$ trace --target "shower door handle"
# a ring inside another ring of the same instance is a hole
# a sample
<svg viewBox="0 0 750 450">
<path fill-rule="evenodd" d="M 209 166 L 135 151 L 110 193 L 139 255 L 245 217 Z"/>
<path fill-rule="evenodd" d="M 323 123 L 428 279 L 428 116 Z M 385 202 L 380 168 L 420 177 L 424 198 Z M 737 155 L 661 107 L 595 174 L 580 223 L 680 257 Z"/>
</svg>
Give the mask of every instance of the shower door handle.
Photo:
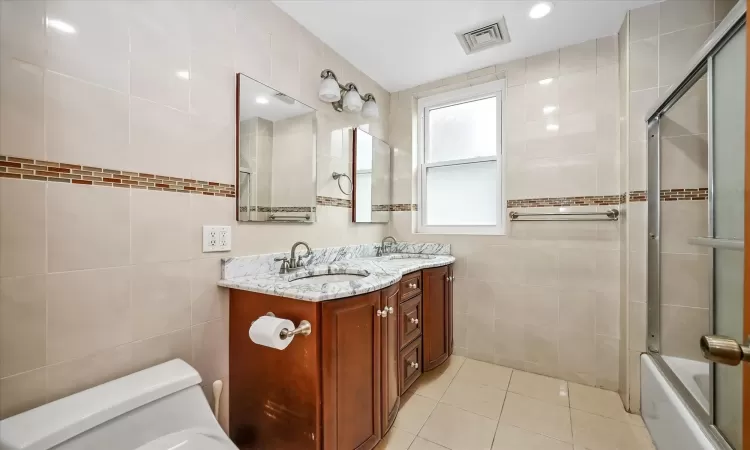
<svg viewBox="0 0 750 450">
<path fill-rule="evenodd" d="M 738 365 L 742 362 L 750 362 L 750 346 L 740 344 L 735 340 L 728 337 L 716 335 L 703 335 L 700 340 L 700 346 L 705 358 L 713 362 L 734 366 Z"/>
</svg>

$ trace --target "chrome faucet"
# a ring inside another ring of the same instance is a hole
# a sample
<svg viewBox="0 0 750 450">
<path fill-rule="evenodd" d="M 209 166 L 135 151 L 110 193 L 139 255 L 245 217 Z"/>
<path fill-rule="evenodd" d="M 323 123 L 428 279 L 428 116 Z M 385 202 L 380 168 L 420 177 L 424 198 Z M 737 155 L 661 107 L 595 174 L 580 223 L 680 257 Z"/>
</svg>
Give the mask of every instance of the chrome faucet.
<svg viewBox="0 0 750 450">
<path fill-rule="evenodd" d="M 396 239 L 392 236 L 387 236 L 382 240 L 381 245 L 377 250 L 377 256 L 382 256 L 388 253 L 390 252 L 386 252 L 386 241 L 390 240 L 393 244 L 397 243 Z"/>
<path fill-rule="evenodd" d="M 301 260 L 302 255 L 298 255 L 295 260 L 295 254 L 297 246 L 302 245 L 306 248 L 305 256 L 309 257 L 312 256 L 312 251 L 307 243 L 302 241 L 298 241 L 293 245 L 291 249 L 290 268 L 293 269 L 297 268 L 304 267 L 304 265 Z"/>
<path fill-rule="evenodd" d="M 302 245 L 307 249 L 305 256 L 309 259 L 313 253 L 309 246 L 306 242 L 301 241 L 294 243 L 291 249 L 291 257 L 287 258 L 286 256 L 274 259 L 274 261 L 281 261 L 282 263 L 279 272 L 280 274 L 284 274 L 305 267 L 305 265 L 302 261 L 302 255 L 297 255 L 295 259 L 296 248 L 300 245 Z"/>
</svg>

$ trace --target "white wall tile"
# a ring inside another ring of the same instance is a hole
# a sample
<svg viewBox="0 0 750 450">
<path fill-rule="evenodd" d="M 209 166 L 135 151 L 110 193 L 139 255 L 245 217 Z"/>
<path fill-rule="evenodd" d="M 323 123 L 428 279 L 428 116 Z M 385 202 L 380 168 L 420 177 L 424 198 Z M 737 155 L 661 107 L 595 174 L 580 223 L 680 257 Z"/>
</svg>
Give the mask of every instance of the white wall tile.
<svg viewBox="0 0 750 450">
<path fill-rule="evenodd" d="M 0 246 L 2 250 L 0 254 L 0 276 L 4 277 L 46 273 L 47 263 L 46 234 L 47 230 L 46 213 L 45 209 L 47 190 L 44 184 L 23 180 L 8 179 L 2 178 L 0 182 L 0 213 Z"/>
</svg>

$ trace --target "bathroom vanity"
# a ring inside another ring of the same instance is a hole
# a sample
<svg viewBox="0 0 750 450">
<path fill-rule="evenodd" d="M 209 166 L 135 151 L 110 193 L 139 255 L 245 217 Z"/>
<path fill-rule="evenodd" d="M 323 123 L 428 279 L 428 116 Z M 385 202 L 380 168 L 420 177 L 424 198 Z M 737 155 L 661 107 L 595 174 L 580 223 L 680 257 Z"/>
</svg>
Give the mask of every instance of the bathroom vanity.
<svg viewBox="0 0 750 450">
<path fill-rule="evenodd" d="M 424 372 L 438 367 L 452 353 L 452 264 L 455 259 L 449 255 L 392 254 L 380 257 L 350 258 L 323 265 L 312 264 L 300 273 L 285 275 L 274 273 L 222 279 L 220 285 L 230 287 L 230 436 L 241 449 L 331 449 L 346 450 L 374 448 L 396 420 L 401 397 Z M 306 319 L 311 325 L 311 334 L 299 335 L 283 350 L 257 345 L 247 337 L 252 321 L 270 312 L 297 324 Z M 323 283 L 315 278 L 350 276 L 361 275 L 361 281 Z"/>
</svg>

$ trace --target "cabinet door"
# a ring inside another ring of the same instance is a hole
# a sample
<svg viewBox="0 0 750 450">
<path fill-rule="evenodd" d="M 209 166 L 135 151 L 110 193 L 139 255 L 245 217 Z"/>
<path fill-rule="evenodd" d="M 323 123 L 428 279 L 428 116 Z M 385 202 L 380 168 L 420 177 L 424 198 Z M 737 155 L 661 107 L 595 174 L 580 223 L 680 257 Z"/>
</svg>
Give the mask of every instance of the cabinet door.
<svg viewBox="0 0 750 450">
<path fill-rule="evenodd" d="M 369 450 L 375 447 L 382 435 L 381 422 L 381 333 L 383 318 L 378 313 L 381 309 L 381 292 L 375 292 L 352 298 L 323 302 L 321 316 L 322 339 L 323 447 L 327 450 Z"/>
<path fill-rule="evenodd" d="M 443 363 L 449 357 L 451 341 L 450 330 L 451 323 L 449 319 L 450 311 L 448 289 L 449 291 L 448 268 L 447 266 L 423 270 L 423 368 L 425 372 L 433 369 Z"/>
<path fill-rule="evenodd" d="M 399 407 L 398 367 L 399 359 L 399 298 L 400 298 L 398 283 L 381 291 L 381 302 L 382 309 L 388 311 L 388 315 L 383 318 L 381 331 L 382 335 L 382 349 L 381 353 L 382 373 L 382 382 L 381 386 L 382 394 L 383 436 L 388 431 L 395 420 Z"/>
</svg>

